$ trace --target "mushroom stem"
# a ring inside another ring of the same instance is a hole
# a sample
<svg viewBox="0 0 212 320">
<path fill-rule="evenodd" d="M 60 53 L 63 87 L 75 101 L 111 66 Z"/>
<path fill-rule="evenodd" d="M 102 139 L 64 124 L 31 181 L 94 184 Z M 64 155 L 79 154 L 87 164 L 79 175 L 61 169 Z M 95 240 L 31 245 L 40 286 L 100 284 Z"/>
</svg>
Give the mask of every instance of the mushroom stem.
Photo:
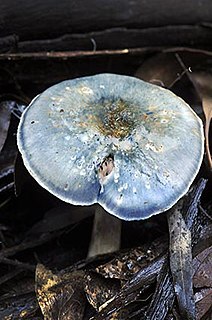
<svg viewBox="0 0 212 320">
<path fill-rule="evenodd" d="M 87 257 L 89 258 L 93 257 L 97 255 L 109 253 L 119 250 L 120 246 L 121 238 L 121 220 L 107 213 L 102 207 L 98 205 L 95 212 L 93 228 Z"/>
</svg>

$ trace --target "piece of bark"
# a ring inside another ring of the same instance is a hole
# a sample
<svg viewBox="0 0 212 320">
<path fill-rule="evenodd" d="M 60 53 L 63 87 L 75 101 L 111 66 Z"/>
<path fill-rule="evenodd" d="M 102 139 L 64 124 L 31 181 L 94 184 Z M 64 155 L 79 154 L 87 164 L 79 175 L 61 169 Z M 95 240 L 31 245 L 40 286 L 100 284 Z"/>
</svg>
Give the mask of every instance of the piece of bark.
<svg viewBox="0 0 212 320">
<path fill-rule="evenodd" d="M 170 276 L 170 270 L 168 264 L 168 260 L 166 259 L 159 275 L 156 289 L 153 296 L 150 304 L 146 312 L 145 317 L 148 320 L 153 320 L 155 319 L 160 320 L 165 319 L 169 310 L 171 310 L 172 307 L 174 302 L 175 296 L 174 289 L 172 281 L 172 279 Z"/>
<path fill-rule="evenodd" d="M 168 241 L 167 237 L 162 237 L 157 239 L 151 243 L 144 244 L 140 247 L 133 248 L 129 250 L 129 249 L 124 252 L 119 252 L 115 258 L 104 264 L 98 265 L 99 266 L 94 270 L 105 278 L 117 279 L 126 281 L 130 279 L 138 272 L 143 268 L 156 259 L 164 254 L 167 250 L 168 245 Z"/>
<path fill-rule="evenodd" d="M 33 52 L 37 53 L 42 52 L 48 52 L 51 56 L 51 52 L 81 51 L 110 50 L 145 47 L 150 47 L 159 48 L 179 46 L 198 48 L 211 48 L 209 40 L 212 34 L 212 29 L 199 25 L 190 26 L 184 25 L 182 26 L 165 26 L 154 28 L 151 27 L 142 29 L 132 28 L 115 28 L 81 34 L 66 34 L 55 38 L 51 38 L 35 40 L 29 39 L 25 41 L 20 40 L 8 43 L 4 38 L 0 38 L 0 45 L 1 59 L 8 56 L 12 57 L 12 52 L 18 55 L 25 53 L 29 53 Z M 15 37 L 16 40 L 19 37 Z"/>
<path fill-rule="evenodd" d="M 211 19 L 212 5 L 210 1 L 199 0 L 198 3 L 194 0 L 185 0 L 182 6 L 179 2 L 172 0 L 157 1 L 153 0 L 148 1 L 142 0 L 129 1 L 125 0 L 115 2 L 111 0 L 103 0 L 100 5 L 98 1 L 93 0 L 83 1 L 71 1 L 65 0 L 58 3 L 56 0 L 51 0 L 43 1 L 39 0 L 31 1 L 19 1 L 18 7 L 15 0 L 3 0 L 0 4 L 1 19 L 0 24 L 0 42 L 1 52 L 11 51 L 11 50 L 19 52 L 26 51 L 38 51 L 39 49 L 44 51 L 59 50 L 90 50 L 96 47 L 99 49 L 125 48 L 134 47 L 170 45 L 171 46 L 179 45 L 190 46 L 210 46 L 212 18 Z"/>
<path fill-rule="evenodd" d="M 1 23 L 0 36 L 7 36 L 12 34 L 16 34 L 22 39 L 32 38 L 37 39 L 41 38 L 46 39 L 50 35 L 53 37 L 59 34 L 64 34 L 68 32 L 78 32 L 82 33 L 91 30 L 102 30 L 111 27 L 121 27 L 132 28 L 138 25 L 140 28 L 149 27 L 157 27 L 167 25 L 185 25 L 200 24 L 205 22 L 210 28 L 212 7 L 211 1 L 198 0 L 198 4 L 195 0 L 185 0 L 182 7 L 181 3 L 171 0 L 158 1 L 152 0 L 149 1 L 141 0 L 130 1 L 126 0 L 119 1 L 107 0 L 102 0 L 100 5 L 98 1 L 94 0 L 82 1 L 84 0 L 74 1 L 65 0 L 58 3 L 56 0 L 49 0 L 43 1 L 39 0 L 29 1 L 20 1 L 18 7 L 15 0 L 5 0 L 0 3 Z"/>
</svg>

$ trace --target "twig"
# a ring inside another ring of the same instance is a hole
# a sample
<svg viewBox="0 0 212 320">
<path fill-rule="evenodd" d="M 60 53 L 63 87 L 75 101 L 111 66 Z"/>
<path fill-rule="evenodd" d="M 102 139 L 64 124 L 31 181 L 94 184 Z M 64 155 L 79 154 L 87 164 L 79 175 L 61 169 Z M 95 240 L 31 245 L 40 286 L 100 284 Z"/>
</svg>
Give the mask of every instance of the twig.
<svg viewBox="0 0 212 320">
<path fill-rule="evenodd" d="M 203 207 L 199 204 L 199 207 L 202 213 L 211 221 L 212 221 L 212 218 Z"/>
<path fill-rule="evenodd" d="M 127 55 L 131 54 L 136 55 L 153 52 L 162 52 L 167 53 L 172 52 L 176 53 L 177 52 L 187 52 L 203 54 L 208 56 L 212 56 L 212 51 L 187 47 L 171 47 L 157 46 L 159 47 L 149 46 L 151 47 L 131 48 L 127 49 L 107 50 L 98 50 L 94 51 L 89 50 L 83 51 L 54 51 L 48 52 L 44 51 L 38 52 L 13 53 L 0 53 L 0 60 L 9 60 L 32 59 L 63 59 L 65 60 L 71 58 L 77 58 L 93 56 L 116 55 Z"/>
<path fill-rule="evenodd" d="M 0 189 L 0 193 L 4 192 L 14 187 L 14 182 L 12 182 L 6 185 L 1 188 Z"/>
<path fill-rule="evenodd" d="M 24 269 L 35 272 L 36 267 L 28 263 L 21 262 L 15 259 L 15 260 L 10 259 L 6 258 L 1 258 L 1 263 L 8 264 L 8 265 L 12 265 L 19 268 Z"/>
</svg>

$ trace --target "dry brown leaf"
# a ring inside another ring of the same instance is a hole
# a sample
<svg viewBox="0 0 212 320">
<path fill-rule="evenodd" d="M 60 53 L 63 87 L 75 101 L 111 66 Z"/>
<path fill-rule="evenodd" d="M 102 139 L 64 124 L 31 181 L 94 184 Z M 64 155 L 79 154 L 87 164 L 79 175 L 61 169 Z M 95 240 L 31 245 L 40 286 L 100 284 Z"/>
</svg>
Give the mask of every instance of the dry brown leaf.
<svg viewBox="0 0 212 320">
<path fill-rule="evenodd" d="M 212 74 L 209 73 L 204 71 L 200 71 L 202 72 L 194 72 L 190 75 L 195 86 L 202 100 L 202 105 L 205 117 L 205 128 L 204 126 L 205 134 L 205 140 L 206 154 L 209 167 L 209 168 L 212 172 L 212 156 L 210 150 L 210 140 L 209 133 L 210 125 L 212 118 Z"/>
<path fill-rule="evenodd" d="M 197 288 L 206 287 L 204 288 L 211 287 L 212 290 L 212 247 L 208 247 L 194 258 L 193 263 L 194 273 L 193 282 L 195 287 Z"/>
<path fill-rule="evenodd" d="M 39 264 L 36 270 L 36 292 L 38 301 L 45 320 L 77 320 L 83 319 L 84 310 L 86 301 L 86 298 L 83 290 L 84 288 L 84 271 L 62 272 L 57 274 L 53 274 L 50 270 L 46 269 L 43 265 Z"/>
<path fill-rule="evenodd" d="M 205 288 L 195 294 L 196 310 L 196 320 L 198 320 L 202 319 L 202 317 L 209 313 L 211 313 L 212 305 L 212 288 Z M 211 319 L 209 314 L 207 319 Z M 205 316 L 204 319 L 206 319 Z"/>
<path fill-rule="evenodd" d="M 137 71 L 136 70 L 135 76 L 143 80 L 159 85 L 169 88 L 180 78 L 183 72 L 183 70 L 176 58 L 174 53 L 162 53 L 154 56 L 145 61 Z"/>
<path fill-rule="evenodd" d="M 99 307 L 104 303 L 111 298 L 119 291 L 120 287 L 119 283 L 116 281 L 110 279 L 106 279 L 97 274 L 93 273 L 89 273 L 87 276 L 85 290 L 89 303 L 97 310 L 99 310 Z"/>
</svg>

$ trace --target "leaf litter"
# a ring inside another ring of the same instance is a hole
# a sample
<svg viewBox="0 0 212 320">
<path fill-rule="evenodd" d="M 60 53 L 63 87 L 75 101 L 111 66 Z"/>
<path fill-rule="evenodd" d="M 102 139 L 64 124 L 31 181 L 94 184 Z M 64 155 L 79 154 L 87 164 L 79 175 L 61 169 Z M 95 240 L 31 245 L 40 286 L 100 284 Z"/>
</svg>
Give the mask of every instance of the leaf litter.
<svg viewBox="0 0 212 320">
<path fill-rule="evenodd" d="M 163 214 L 146 222 L 128 223 L 123 234 L 129 244 L 119 252 L 89 260 L 85 259 L 92 225 L 92 209 L 70 208 L 70 217 L 68 207 L 53 197 L 48 195 L 29 179 L 23 179 L 24 174 L 20 165 L 13 166 L 15 161 L 3 156 L 3 168 L 11 167 L 16 176 L 17 198 L 14 198 L 14 180 L 10 178 L 11 187 L 0 191 L 1 200 L 0 207 L 1 222 L 0 235 L 2 246 L 0 253 L 1 272 L 0 279 L 0 319 L 7 319 L 159 319 L 179 319 L 183 315 L 183 319 L 189 318 L 195 302 L 196 318 L 200 319 L 210 314 L 211 302 L 211 275 L 210 271 L 211 239 L 210 217 L 212 207 L 210 189 L 211 191 L 210 156 L 211 139 L 210 134 L 211 109 L 210 104 L 210 72 L 200 72 L 203 53 L 177 51 L 161 53 L 145 58 L 135 75 L 143 79 L 166 87 L 183 96 L 199 114 L 206 121 L 205 129 L 207 153 L 207 162 L 202 167 L 192 190 L 183 200 L 183 205 L 177 213 L 177 221 L 181 223 L 182 228 L 172 226 L 170 244 L 168 240 L 168 228 Z M 6 147 L 5 143 L 8 137 L 15 134 L 15 129 L 9 130 L 12 113 L 10 107 L 0 115 L 3 121 L 1 143 L 4 147 L 1 154 Z M 177 285 L 183 287 L 183 296 L 186 303 L 182 303 L 176 289 Z M 176 247 L 176 240 L 185 241 L 185 246 Z M 0 179 L 2 186 L 8 185 L 4 177 Z M 180 270 L 176 267 L 179 261 L 183 262 Z M 16 285 L 18 279 L 22 285 L 22 289 Z M 17 151 L 13 145 L 12 150 L 14 156 Z M 24 108 L 18 108 L 15 113 L 20 112 Z M 36 297 L 35 295 L 34 284 L 36 284 Z M 206 177 L 208 182 L 201 178 Z M 34 279 L 36 269 L 36 281 Z M 193 287 L 191 282 L 193 277 Z"/>
</svg>

